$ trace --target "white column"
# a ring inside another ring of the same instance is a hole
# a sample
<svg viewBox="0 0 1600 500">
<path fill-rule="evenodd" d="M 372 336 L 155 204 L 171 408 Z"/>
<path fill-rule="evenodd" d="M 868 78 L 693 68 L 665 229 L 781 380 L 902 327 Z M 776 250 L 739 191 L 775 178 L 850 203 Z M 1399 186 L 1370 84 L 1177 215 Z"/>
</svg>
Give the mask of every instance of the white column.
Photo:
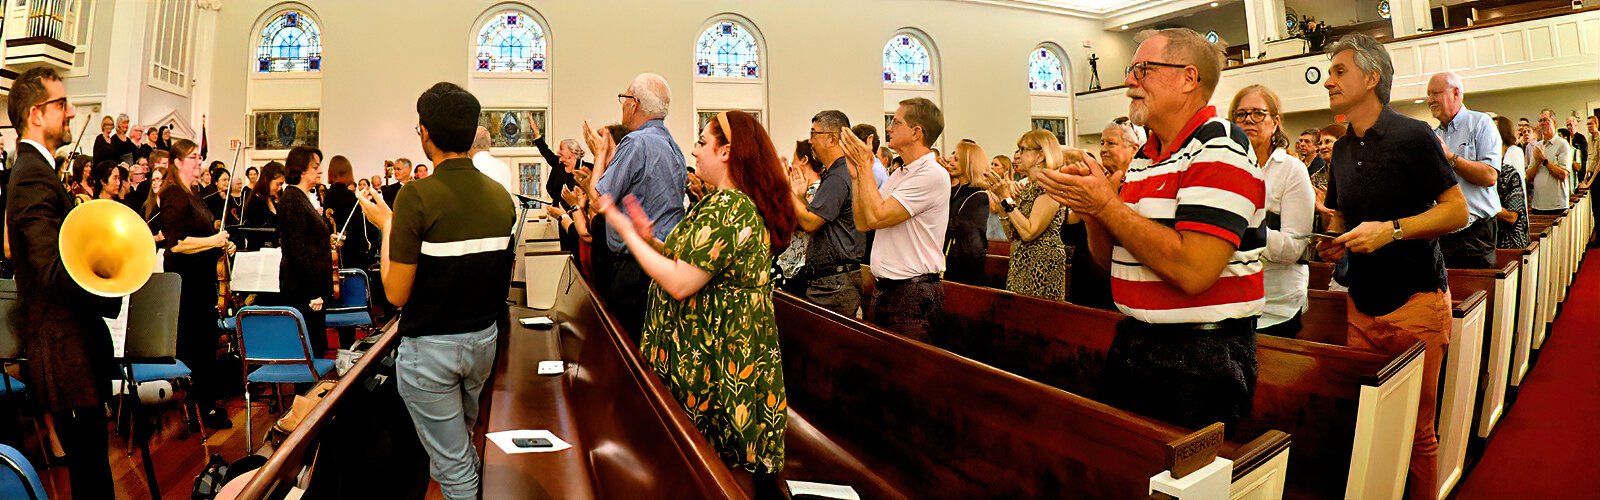
<svg viewBox="0 0 1600 500">
<path fill-rule="evenodd" d="M 1245 61 L 1252 61 L 1259 57 L 1262 52 L 1264 39 L 1267 35 L 1264 31 L 1262 16 L 1263 4 L 1265 0 L 1244 0 L 1246 15 L 1247 35 L 1249 39 L 1249 54 Z"/>
<path fill-rule="evenodd" d="M 141 0 L 115 0 L 101 5 L 102 10 L 96 14 L 115 16 L 109 43 L 95 43 L 97 49 L 111 51 L 107 68 L 106 94 L 101 113 L 137 113 L 140 108 L 140 98 L 143 78 L 149 69 L 145 63 L 148 44 L 146 35 L 150 9 L 149 1 Z"/>
<path fill-rule="evenodd" d="M 1400 38 L 1415 35 L 1424 31 L 1433 29 L 1429 1 L 1425 0 L 1390 0 L 1391 14 L 1391 21 L 1395 38 Z"/>
<path fill-rule="evenodd" d="M 189 73 L 191 82 L 191 98 L 190 123 L 201 124 L 205 122 L 202 116 L 209 113 L 211 97 L 214 90 L 211 81 L 215 62 L 216 28 L 222 4 L 221 0 L 199 0 L 196 19 L 194 20 L 195 38 L 190 46 L 192 67 Z M 213 150 L 222 150 L 214 146 Z"/>
</svg>

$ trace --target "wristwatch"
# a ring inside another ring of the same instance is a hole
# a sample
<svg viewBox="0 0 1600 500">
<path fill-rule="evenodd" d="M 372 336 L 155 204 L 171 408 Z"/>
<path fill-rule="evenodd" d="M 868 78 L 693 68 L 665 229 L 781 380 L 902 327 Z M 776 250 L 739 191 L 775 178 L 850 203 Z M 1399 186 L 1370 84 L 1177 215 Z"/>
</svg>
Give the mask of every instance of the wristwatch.
<svg viewBox="0 0 1600 500">
<path fill-rule="evenodd" d="M 1007 214 L 1016 209 L 1014 202 L 1011 198 L 1005 198 L 1000 201 L 1000 204 L 1004 213 Z"/>
<path fill-rule="evenodd" d="M 1397 219 L 1392 222 L 1392 240 L 1397 241 L 1402 240 L 1404 235 L 1401 226 L 1400 221 Z"/>
</svg>

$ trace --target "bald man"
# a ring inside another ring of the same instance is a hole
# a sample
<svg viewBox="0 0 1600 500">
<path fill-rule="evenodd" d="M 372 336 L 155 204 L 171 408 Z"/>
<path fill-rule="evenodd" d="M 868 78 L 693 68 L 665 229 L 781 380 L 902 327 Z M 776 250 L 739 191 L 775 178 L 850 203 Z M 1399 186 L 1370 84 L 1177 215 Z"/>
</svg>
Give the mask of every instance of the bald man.
<svg viewBox="0 0 1600 500">
<path fill-rule="evenodd" d="M 1463 86 L 1459 77 L 1450 71 L 1433 75 L 1429 82 L 1427 102 L 1432 115 L 1439 124 L 1434 130 L 1443 148 L 1447 161 L 1467 203 L 1469 224 L 1461 230 L 1441 236 L 1439 241 L 1448 269 L 1485 269 L 1495 267 L 1497 242 L 1495 215 L 1502 211 L 1496 186 L 1501 158 L 1501 140 L 1493 121 L 1487 114 L 1467 109 L 1463 101 Z"/>
<path fill-rule="evenodd" d="M 492 138 L 487 128 L 479 126 L 476 131 L 472 145 L 471 156 L 475 168 L 495 181 L 505 188 L 508 194 L 513 194 L 517 191 L 512 187 L 512 177 L 511 167 L 504 162 L 492 156 L 489 151 L 492 146 Z"/>
</svg>

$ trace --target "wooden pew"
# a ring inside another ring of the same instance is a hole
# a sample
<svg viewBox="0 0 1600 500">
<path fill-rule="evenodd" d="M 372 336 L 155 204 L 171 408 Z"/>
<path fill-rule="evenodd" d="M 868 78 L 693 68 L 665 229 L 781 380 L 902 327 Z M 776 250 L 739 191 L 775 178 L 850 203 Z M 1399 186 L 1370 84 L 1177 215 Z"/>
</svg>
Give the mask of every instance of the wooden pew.
<svg viewBox="0 0 1600 500">
<path fill-rule="evenodd" d="M 1487 438 L 1503 413 L 1514 341 L 1515 309 L 1520 271 L 1520 260 L 1497 253 L 1498 269 L 1482 270 L 1450 270 L 1448 278 L 1452 296 L 1468 295 L 1480 290 L 1486 291 L 1488 305 L 1485 315 L 1485 324 L 1476 395 L 1476 418 L 1471 425 L 1474 437 Z"/>
<path fill-rule="evenodd" d="M 1475 418 L 1480 364 L 1482 357 L 1489 293 L 1494 287 L 1490 284 L 1487 289 L 1475 288 L 1471 282 L 1456 285 L 1452 278 L 1452 296 L 1453 308 L 1450 343 L 1441 370 L 1436 429 L 1439 441 L 1438 470 L 1438 486 L 1441 497 L 1445 497 L 1459 481 L 1464 473 L 1467 449 Z M 1319 332 L 1296 337 L 1302 339 L 1344 345 L 1343 337 L 1325 326 L 1331 324 L 1344 325 L 1344 293 L 1309 290 L 1308 311 L 1303 318 L 1303 324 L 1319 323 Z"/>
<path fill-rule="evenodd" d="M 1296 437 L 1295 454 L 1288 476 L 1291 497 L 1399 498 L 1404 482 L 1416 412 L 1416 396 L 1421 384 L 1422 344 L 1395 358 L 1368 352 L 1298 340 L 1257 335 L 1258 381 L 1252 416 L 1239 429 L 1247 436 L 1270 429 L 1289 432 Z M 945 309 L 930 342 L 946 350 L 1079 395 L 1097 396 L 1101 369 L 1120 314 L 1058 302 L 1042 300 L 998 290 L 947 283 Z"/>
<path fill-rule="evenodd" d="M 1518 251 L 1522 267 L 1518 292 L 1515 332 L 1516 338 L 1512 358 L 1512 365 L 1509 376 L 1511 386 L 1519 387 L 1530 368 L 1534 334 L 1539 317 L 1537 313 L 1539 306 L 1537 302 L 1540 281 L 1542 274 L 1542 260 L 1541 245 L 1539 241 L 1532 240 L 1528 248 Z"/>
<path fill-rule="evenodd" d="M 1118 410 L 1081 396 L 1017 376 L 825 310 L 786 294 L 778 294 L 774 302 L 780 329 L 790 420 L 785 478 L 851 485 L 865 498 L 1146 498 L 1153 477 L 1175 468 L 1170 449 L 1198 439 L 1215 439 L 1215 452 L 1232 461 L 1231 498 L 1282 498 L 1289 436 L 1265 430 L 1247 444 L 1223 442 L 1220 435 L 1190 431 Z"/>
<path fill-rule="evenodd" d="M 531 330 L 513 321 L 510 332 L 500 335 L 501 352 L 496 361 L 488 405 L 480 411 L 488 432 L 518 429 L 547 429 L 571 444 L 574 449 L 562 452 L 508 455 L 489 442 L 483 448 L 483 498 L 657 498 L 665 496 L 726 499 L 750 498 L 731 471 L 681 410 L 676 400 L 639 356 L 633 344 L 612 321 L 570 259 L 560 259 L 559 279 L 543 284 L 529 283 L 530 295 L 544 295 L 550 290 L 531 290 L 540 286 L 554 288 L 555 303 L 549 312 L 558 323 L 554 330 Z M 539 360 L 566 360 L 569 368 L 559 376 L 536 375 Z M 546 312 L 523 309 L 514 310 L 513 317 L 541 316 Z"/>
</svg>

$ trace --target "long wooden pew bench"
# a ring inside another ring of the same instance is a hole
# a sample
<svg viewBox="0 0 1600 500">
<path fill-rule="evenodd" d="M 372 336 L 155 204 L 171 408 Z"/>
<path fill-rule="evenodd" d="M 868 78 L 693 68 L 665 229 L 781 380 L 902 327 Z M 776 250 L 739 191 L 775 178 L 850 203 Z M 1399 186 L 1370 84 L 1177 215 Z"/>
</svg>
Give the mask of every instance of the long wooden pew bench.
<svg viewBox="0 0 1600 500">
<path fill-rule="evenodd" d="M 1294 458 L 1289 465 L 1287 496 L 1297 498 L 1399 498 L 1404 483 L 1421 377 L 1423 346 L 1419 343 L 1403 355 L 1392 357 L 1337 346 L 1257 335 L 1258 380 L 1252 416 L 1239 426 L 1241 435 L 1253 435 L 1272 429 L 1291 433 L 1295 440 Z M 930 340 L 935 346 L 1015 374 L 1091 398 L 1097 397 L 1101 369 L 1121 315 L 1117 313 L 947 282 L 945 310 Z"/>
<path fill-rule="evenodd" d="M 1067 391 L 1051 387 L 833 313 L 784 293 L 775 298 L 790 416 L 785 479 L 850 485 L 867 498 L 1148 498 L 1154 477 L 1181 474 L 1218 456 L 1232 461 L 1232 470 L 1216 478 L 1231 498 L 1282 498 L 1290 437 L 1282 432 L 1260 429 L 1248 443 L 1224 442 L 1220 425 L 1194 432 L 1119 410 Z"/>
<path fill-rule="evenodd" d="M 1471 432 L 1478 415 L 1477 398 L 1480 364 L 1482 358 L 1488 300 L 1492 285 L 1468 282 L 1457 285 L 1452 279 L 1452 331 L 1441 369 L 1435 426 L 1439 441 L 1437 485 L 1441 498 L 1447 496 L 1464 475 Z M 1317 323 L 1317 328 L 1304 329 L 1297 338 L 1336 345 L 1345 345 L 1346 293 L 1312 289 L 1308 293 L 1308 310 L 1303 319 L 1304 324 Z M 1489 288 L 1470 288 L 1475 285 Z"/>
<path fill-rule="evenodd" d="M 740 474 L 730 470 L 684 414 L 675 399 L 635 351 L 633 344 L 600 306 L 592 289 L 569 259 L 562 259 L 559 278 L 542 285 L 530 282 L 530 295 L 539 295 L 537 287 L 553 287 L 556 300 L 549 311 L 513 308 L 513 318 L 551 315 L 557 326 L 546 330 L 530 329 L 513 321 L 510 331 L 500 335 L 501 349 L 495 365 L 488 404 L 479 415 L 487 421 L 486 432 L 520 429 L 547 429 L 572 445 L 571 449 L 547 453 L 507 454 L 489 442 L 479 450 L 483 458 L 483 498 L 664 498 L 741 499 L 750 497 L 740 484 Z M 567 369 L 559 375 L 537 375 L 537 364 L 543 360 L 565 360 Z"/>
</svg>

